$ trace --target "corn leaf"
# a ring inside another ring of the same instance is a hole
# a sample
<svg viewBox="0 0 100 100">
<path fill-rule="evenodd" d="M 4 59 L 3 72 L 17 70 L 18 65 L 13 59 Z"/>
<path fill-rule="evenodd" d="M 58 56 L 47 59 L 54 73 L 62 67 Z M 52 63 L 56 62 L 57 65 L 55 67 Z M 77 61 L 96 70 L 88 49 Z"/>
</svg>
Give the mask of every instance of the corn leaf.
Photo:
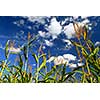
<svg viewBox="0 0 100 100">
<path fill-rule="evenodd" d="M 32 55 L 34 58 L 36 62 L 37 64 L 39 60 L 36 54 L 33 53 Z"/>
</svg>

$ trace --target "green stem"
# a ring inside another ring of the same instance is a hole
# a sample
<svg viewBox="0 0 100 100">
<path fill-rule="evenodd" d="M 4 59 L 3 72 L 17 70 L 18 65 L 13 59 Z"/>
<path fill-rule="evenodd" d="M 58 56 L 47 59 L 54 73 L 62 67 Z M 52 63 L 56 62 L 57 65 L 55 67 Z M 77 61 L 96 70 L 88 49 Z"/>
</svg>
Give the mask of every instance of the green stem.
<svg viewBox="0 0 100 100">
<path fill-rule="evenodd" d="M 26 50 L 27 48 L 26 52 L 26 56 L 27 58 L 25 62 L 25 71 L 27 71 L 28 63 L 28 57 L 29 47 L 28 43 L 29 45 L 29 39 L 27 43 L 27 47 Z"/>
<path fill-rule="evenodd" d="M 90 71 L 87 60 L 86 61 L 86 65 L 88 72 L 89 76 L 91 74 Z"/>
<path fill-rule="evenodd" d="M 39 74 L 38 70 L 39 66 L 39 60 L 38 60 L 36 68 L 36 83 L 38 83 L 38 75 L 39 77 L 38 73 Z M 39 57 L 39 52 L 38 55 Z"/>
</svg>

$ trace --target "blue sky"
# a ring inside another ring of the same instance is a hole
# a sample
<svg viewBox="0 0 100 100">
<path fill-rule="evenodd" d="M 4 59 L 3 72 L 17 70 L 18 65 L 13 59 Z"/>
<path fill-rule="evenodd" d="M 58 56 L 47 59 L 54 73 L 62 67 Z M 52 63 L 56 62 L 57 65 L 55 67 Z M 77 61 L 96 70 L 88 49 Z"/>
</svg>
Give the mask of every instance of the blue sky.
<svg viewBox="0 0 100 100">
<path fill-rule="evenodd" d="M 75 21 L 79 22 L 81 24 L 87 24 L 89 27 L 89 34 L 92 33 L 91 38 L 94 43 L 98 42 L 96 41 L 100 42 L 100 17 L 98 16 L 62 16 L 1 16 L 0 19 L 0 42 L 1 46 L 0 51 L 0 60 L 4 59 L 4 50 L 1 48 L 4 48 L 7 41 L 7 40 L 11 40 L 15 41 L 15 45 L 22 45 L 26 42 L 27 38 L 27 33 L 30 32 L 33 37 L 38 34 L 40 34 L 39 35 L 38 39 L 34 42 L 35 46 L 33 50 L 33 52 L 37 53 L 37 50 L 41 44 L 42 42 L 43 47 L 44 48 L 42 48 L 45 53 L 48 53 L 49 50 L 51 54 L 51 56 L 57 56 L 65 54 L 72 54 L 76 56 L 74 48 L 72 45 L 68 45 L 68 44 L 66 41 L 66 40 L 71 39 L 73 40 L 76 39 L 72 30 L 72 22 Z M 11 58 L 13 59 L 12 55 Z M 66 48 L 67 46 L 67 50 Z M 31 57 L 30 58 L 31 60 Z"/>
</svg>

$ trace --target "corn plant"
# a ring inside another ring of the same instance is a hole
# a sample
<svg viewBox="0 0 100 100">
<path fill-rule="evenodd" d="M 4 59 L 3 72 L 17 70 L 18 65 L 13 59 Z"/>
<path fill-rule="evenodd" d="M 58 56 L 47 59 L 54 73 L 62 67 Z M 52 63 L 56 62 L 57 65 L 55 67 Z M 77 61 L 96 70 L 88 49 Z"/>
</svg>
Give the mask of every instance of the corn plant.
<svg viewBox="0 0 100 100">
<path fill-rule="evenodd" d="M 20 48 L 20 50 L 23 52 L 14 52 L 14 50 L 16 50 L 14 47 L 10 47 L 12 48 L 10 50 L 9 44 L 10 40 L 7 41 L 5 48 L 5 58 L 7 58 L 3 61 L 1 61 L 0 65 L 1 69 L 0 74 L 0 82 L 3 83 L 1 82 L 16 83 L 22 83 L 26 82 L 24 83 L 32 82 L 33 80 L 32 72 L 31 71 L 28 64 L 28 55 L 29 51 L 28 51 L 30 47 L 33 42 L 37 37 L 37 36 L 34 38 L 30 39 L 29 34 L 28 35 L 28 42 L 26 43 L 21 47 Z M 16 65 L 11 65 L 9 60 L 8 59 L 10 54 L 14 54 L 18 55 L 18 62 L 17 60 L 18 64 Z M 29 71 L 26 70 L 29 69 Z M 17 51 L 18 50 L 19 50 L 18 48 Z M 25 63 L 24 61 L 25 59 Z"/>
<path fill-rule="evenodd" d="M 93 43 L 89 38 L 88 27 L 84 26 L 83 28 L 77 30 L 75 26 L 76 23 L 73 24 L 73 25 L 75 29 L 77 40 L 78 38 L 78 42 L 77 42 L 70 40 L 73 45 L 75 46 L 77 52 L 78 58 L 81 60 L 79 61 L 84 63 L 84 65 L 80 66 L 76 66 L 78 67 L 74 69 L 70 72 L 66 72 L 66 70 L 67 64 L 63 64 L 57 65 L 52 66 L 51 70 L 46 73 L 45 74 L 42 70 L 41 72 L 42 68 L 49 67 L 45 65 L 45 60 L 46 58 L 44 59 L 42 65 L 43 63 L 43 66 L 39 65 L 39 67 L 36 72 L 37 78 L 35 76 L 36 82 L 51 83 L 58 83 L 65 82 L 76 83 L 74 82 L 83 83 L 95 83 L 100 82 L 100 57 L 99 53 L 100 51 L 100 47 L 95 47 Z M 38 64 L 38 61 L 39 57 L 37 57 L 34 53 L 34 56 Z M 40 74 L 41 78 L 39 80 L 39 76 Z M 78 23 L 76 26 L 79 28 Z"/>
<path fill-rule="evenodd" d="M 50 67 L 50 63 L 48 67 L 47 62 L 47 57 L 50 55 L 45 54 L 42 50 L 40 45 L 40 47 L 37 55 L 33 52 L 31 52 L 32 57 L 34 58 L 30 60 L 33 61 L 34 61 L 33 59 L 35 59 L 35 61 L 36 66 L 33 72 L 31 64 L 30 66 L 29 63 L 29 55 L 30 49 L 33 45 L 35 40 L 37 39 L 38 35 L 32 39 L 30 33 L 28 33 L 28 36 L 27 43 L 25 43 L 19 48 L 14 48 L 12 44 L 9 48 L 9 46 L 10 40 L 7 41 L 5 48 L 5 60 L 0 61 L 0 82 L 3 83 L 33 83 L 31 82 L 38 83 L 99 83 L 100 81 L 100 48 L 99 46 L 95 46 L 94 44 L 89 37 L 89 33 L 88 28 L 85 24 L 84 27 L 79 27 L 77 23 L 75 21 L 73 24 L 76 34 L 77 42 L 72 40 L 69 40 L 73 45 L 76 49 L 76 51 L 79 61 L 84 64 L 80 66 L 76 66 L 78 67 L 70 70 L 72 71 L 68 72 L 67 71 L 67 67 L 71 67 L 68 64 L 67 60 L 66 63 L 63 63 L 63 59 L 60 64 L 55 64 L 55 63 L 51 66 Z M 18 58 L 17 61 L 16 59 L 17 64 L 11 64 L 10 60 L 9 62 L 9 56 L 12 54 L 16 54 Z M 15 51 L 17 52 L 14 52 Z"/>
<path fill-rule="evenodd" d="M 79 32 L 76 31 L 76 35 L 79 37 L 77 37 L 79 41 L 80 42 L 77 42 L 70 40 L 72 44 L 76 47 L 77 54 L 79 57 L 81 62 L 84 62 L 84 65 L 73 70 L 72 72 L 68 73 L 68 77 L 67 75 L 66 80 L 72 77 L 74 77 L 75 81 L 77 81 L 83 83 L 95 83 L 100 82 L 100 54 L 99 56 L 100 51 L 100 47 L 95 47 L 93 43 L 88 37 L 89 34 L 87 29 L 85 25 L 84 27 L 84 30 L 81 30 L 81 32 L 77 31 Z M 77 77 L 79 76 L 81 77 L 77 79 L 76 77 L 75 79 L 75 76 L 77 73 Z M 84 39 L 81 39 L 82 38 Z"/>
</svg>

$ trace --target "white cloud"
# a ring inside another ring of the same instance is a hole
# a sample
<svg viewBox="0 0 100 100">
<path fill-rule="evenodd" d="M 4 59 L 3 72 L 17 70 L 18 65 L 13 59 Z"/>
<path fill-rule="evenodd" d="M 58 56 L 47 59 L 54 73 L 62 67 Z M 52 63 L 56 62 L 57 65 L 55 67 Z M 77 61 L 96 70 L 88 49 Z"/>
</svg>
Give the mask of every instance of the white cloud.
<svg viewBox="0 0 100 100">
<path fill-rule="evenodd" d="M 65 18 L 65 20 L 61 22 L 61 25 L 64 25 L 68 20 L 69 22 L 69 18 Z"/>
<path fill-rule="evenodd" d="M 32 29 L 32 26 L 29 26 L 26 28 L 31 29 Z"/>
<path fill-rule="evenodd" d="M 100 46 L 100 42 L 98 40 L 95 44 L 95 46 Z"/>
<path fill-rule="evenodd" d="M 65 59 L 69 61 L 72 61 L 70 60 L 75 61 L 76 60 L 76 56 L 75 56 L 71 54 L 65 54 L 63 55 L 64 59 Z"/>
<path fill-rule="evenodd" d="M 59 56 L 55 58 L 54 61 L 54 65 L 58 65 L 67 63 L 67 62 L 64 58 L 63 56 Z"/>
<path fill-rule="evenodd" d="M 79 63 L 75 64 L 74 63 L 70 63 L 69 66 L 71 68 L 75 68 L 85 65 L 83 63 Z"/>
<path fill-rule="evenodd" d="M 67 64 L 67 66 L 69 66 L 71 68 L 76 68 L 84 65 L 84 63 L 80 63 L 79 60 L 77 64 L 76 61 L 77 59 L 75 58 L 77 57 L 71 54 L 64 54 L 63 56 L 59 55 L 60 56 L 51 56 L 47 61 L 47 63 L 49 63 L 53 61 L 54 65 Z M 73 61 L 73 63 L 69 62 L 72 61 Z"/>
<path fill-rule="evenodd" d="M 24 16 L 22 17 L 29 19 L 27 20 L 34 23 L 36 21 L 42 24 L 44 24 L 45 29 L 49 32 L 45 32 L 41 30 L 42 31 L 38 31 L 38 33 L 39 33 L 41 37 L 45 38 L 49 38 L 51 35 L 52 39 L 53 40 L 58 37 L 58 35 L 62 33 L 63 32 L 64 32 L 68 39 L 75 38 L 75 34 L 76 36 L 75 31 L 73 25 L 74 24 L 69 22 L 72 22 L 73 18 L 73 17 L 75 18 L 73 19 L 78 19 L 79 16 L 76 16 L 71 17 L 73 16 L 69 17 L 66 17 L 65 20 L 61 21 L 57 21 L 56 17 L 53 17 L 50 21 L 49 17 L 50 19 L 50 16 Z M 87 17 L 88 16 L 83 16 L 81 17 L 83 20 L 84 21 L 78 22 L 79 26 L 82 26 L 87 23 L 91 23 L 90 22 Z M 35 30 L 35 29 L 34 25 L 32 29 L 32 26 L 27 26 L 25 22 L 22 20 L 19 21 L 13 23 L 20 25 L 19 24 L 19 23 L 21 24 L 25 24 L 25 28 L 26 27 L 29 29 Z M 52 46 L 53 44 L 53 42 L 44 39 L 46 45 L 48 46 Z M 68 47 L 70 48 L 72 46 L 70 42 L 68 40 L 64 40 L 65 43 L 66 41 L 66 45 L 67 49 Z M 49 27 L 48 25 L 45 20 L 45 19 L 49 21 L 47 22 L 51 22 L 50 23 Z M 67 25 L 63 26 L 66 22 L 70 23 Z M 37 23 L 37 27 L 39 26 Z M 91 27 L 88 28 L 91 29 Z M 63 28 L 64 27 L 64 30 Z"/>
<path fill-rule="evenodd" d="M 83 63 L 78 63 L 78 66 L 83 66 L 85 64 Z"/>
<path fill-rule="evenodd" d="M 78 67 L 77 64 L 74 64 L 73 63 L 69 64 L 69 67 L 72 68 L 77 68 Z"/>
<path fill-rule="evenodd" d="M 36 21 L 42 24 L 45 24 L 45 18 L 48 18 L 50 16 L 27 16 L 28 20 L 32 22 L 35 22 Z"/>
<path fill-rule="evenodd" d="M 50 34 L 47 32 L 42 31 L 38 31 L 39 35 L 44 38 L 46 38 L 50 37 Z"/>
<path fill-rule="evenodd" d="M 67 59 L 66 61 L 63 56 L 56 56 L 58 57 L 53 56 L 51 57 L 47 60 L 48 63 L 49 61 L 49 63 L 53 61 L 54 63 L 54 65 L 58 65 L 67 63 Z"/>
<path fill-rule="evenodd" d="M 69 49 L 73 46 L 71 42 L 70 41 L 66 39 L 62 39 L 64 43 L 65 41 L 66 45 L 66 48 Z"/>
<path fill-rule="evenodd" d="M 25 25 L 25 21 L 23 19 L 19 19 L 21 20 L 15 21 L 12 23 L 20 27 L 22 24 L 22 26 Z"/>
<path fill-rule="evenodd" d="M 91 22 L 87 19 L 84 19 L 81 23 L 80 21 L 80 26 L 84 26 L 85 24 L 89 24 Z"/>
<path fill-rule="evenodd" d="M 75 31 L 73 25 L 73 23 L 69 23 L 71 24 L 65 26 L 64 28 L 64 32 L 68 39 L 74 38 L 75 36 Z"/>
<path fill-rule="evenodd" d="M 57 36 L 61 33 L 62 29 L 62 25 L 61 27 L 60 22 L 57 21 L 56 18 L 52 18 L 51 21 L 50 25 L 49 25 L 47 30 L 48 30 L 53 39 L 57 38 Z"/>
<path fill-rule="evenodd" d="M 41 31 L 40 36 L 44 37 L 49 36 L 47 37 L 52 36 L 53 39 L 57 38 L 57 37 L 61 32 L 64 31 L 65 34 L 68 38 L 69 39 L 76 37 L 75 36 L 75 32 L 73 27 L 73 23 L 69 23 L 69 25 L 64 26 L 64 30 L 63 31 L 62 28 L 62 24 L 63 26 L 67 21 L 71 21 L 74 19 L 72 18 L 77 19 L 78 19 L 79 16 L 75 16 L 71 17 L 73 16 L 69 17 L 66 17 L 64 21 L 60 21 L 58 22 L 56 18 L 57 17 L 54 17 L 50 20 L 52 21 L 50 21 L 49 17 L 50 19 L 50 16 L 23 16 L 23 18 L 29 18 L 27 19 L 31 22 L 35 22 L 36 21 L 40 23 L 45 25 L 45 29 L 49 30 L 48 31 L 48 34 L 47 32 L 45 36 L 43 31 L 43 34 Z M 81 22 L 78 22 L 79 25 L 83 26 L 85 24 L 90 23 L 90 22 L 87 17 L 88 16 L 81 16 L 81 19 L 85 19 Z M 25 23 L 23 19 L 15 22 L 13 23 L 18 25 L 18 26 L 26 24 Z M 49 27 L 46 23 L 45 19 L 49 20 L 50 22 L 50 23 Z M 31 29 L 33 27 L 28 26 L 27 28 Z M 88 28 L 91 30 L 91 27 Z"/>
<path fill-rule="evenodd" d="M 49 62 L 49 63 L 53 61 L 54 61 L 55 57 L 53 56 L 51 57 L 46 61 Z"/>
<path fill-rule="evenodd" d="M 81 16 L 81 19 L 86 19 L 90 16 Z M 78 16 L 73 16 L 73 19 L 78 19 L 80 17 Z"/>
<path fill-rule="evenodd" d="M 51 41 L 45 40 L 45 43 L 46 45 L 51 47 L 52 45 L 53 47 L 53 43 Z"/>
<path fill-rule="evenodd" d="M 44 46 L 41 48 L 46 49 L 46 47 Z"/>
<path fill-rule="evenodd" d="M 66 60 L 69 64 L 69 61 L 75 61 L 76 60 L 76 56 L 75 56 L 71 54 L 64 54 L 62 57 L 61 55 L 56 57 L 57 56 L 51 56 L 48 61 L 49 62 L 50 62 L 54 60 L 56 59 L 54 58 L 58 58 L 55 60 L 59 59 L 57 60 L 62 59 L 66 62 Z"/>
<path fill-rule="evenodd" d="M 85 19 L 89 17 L 90 16 L 81 16 L 82 19 Z"/>
<path fill-rule="evenodd" d="M 42 31 L 37 32 L 39 33 L 41 37 L 45 37 L 46 33 Z"/>
<path fill-rule="evenodd" d="M 62 40 L 66 43 L 67 43 L 68 46 L 72 46 L 72 44 L 69 40 L 65 39 Z"/>
<path fill-rule="evenodd" d="M 18 22 L 22 25 L 24 25 L 25 21 L 22 19 Z"/>
<path fill-rule="evenodd" d="M 78 19 L 79 16 L 73 16 L 74 19 Z"/>
<path fill-rule="evenodd" d="M 16 48 L 13 47 L 9 48 L 9 52 L 12 53 L 20 53 L 21 52 L 20 48 Z"/>
</svg>

